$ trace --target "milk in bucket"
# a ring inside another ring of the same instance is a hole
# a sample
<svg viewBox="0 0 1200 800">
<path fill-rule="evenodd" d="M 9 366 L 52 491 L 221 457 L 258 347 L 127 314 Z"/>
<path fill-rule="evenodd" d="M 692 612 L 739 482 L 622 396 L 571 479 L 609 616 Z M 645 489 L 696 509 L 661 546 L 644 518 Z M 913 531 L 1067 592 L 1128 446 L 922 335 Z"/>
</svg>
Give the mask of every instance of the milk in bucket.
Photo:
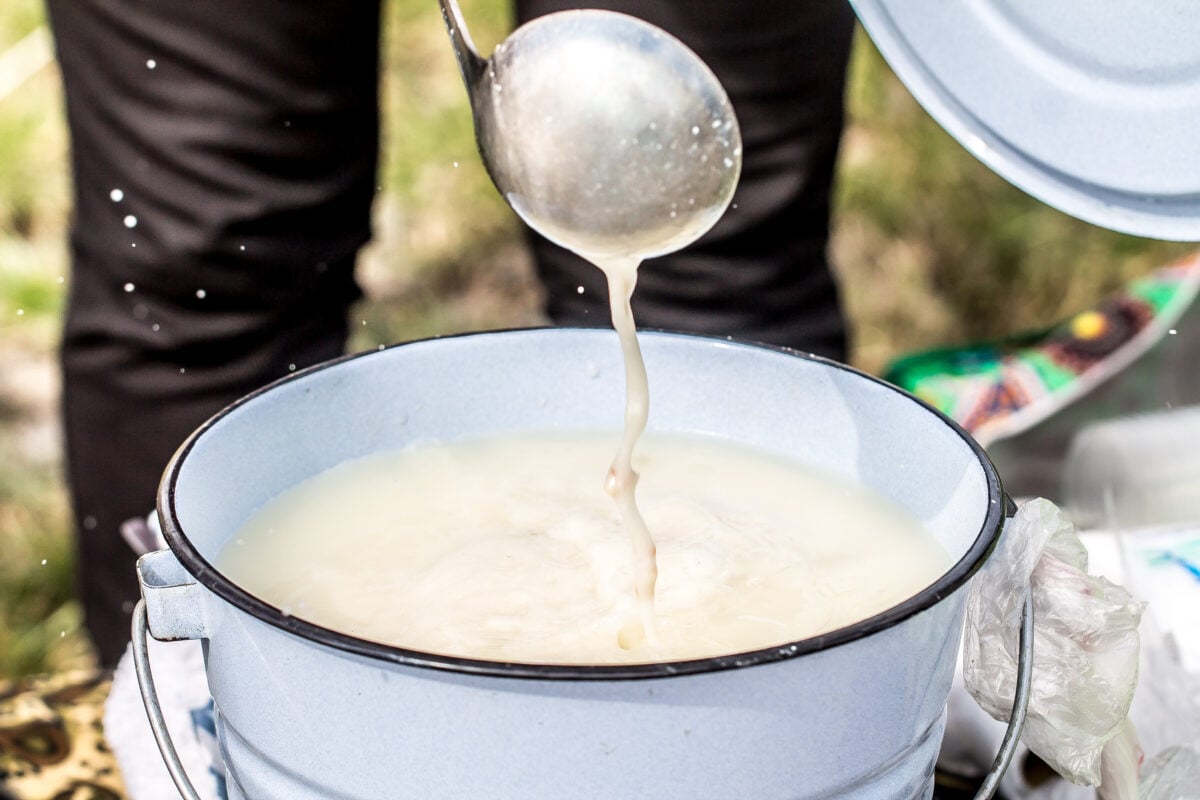
<svg viewBox="0 0 1200 800">
<path fill-rule="evenodd" d="M 357 637 L 422 651 L 498 661 L 592 664 L 684 660 L 756 650 L 834 630 L 878 613 L 915 594 L 950 566 L 950 558 L 909 511 L 855 484 L 762 451 L 706 436 L 647 436 L 637 451 L 639 510 L 656 544 L 659 577 L 654 600 L 656 642 L 630 637 L 628 621 L 637 619 L 632 552 L 620 516 L 603 488 L 601 467 L 611 455 L 614 437 L 592 433 L 507 434 L 461 443 L 429 444 L 367 456 L 320 474 L 268 502 L 226 547 L 217 565 L 233 580 L 289 614 Z"/>
</svg>

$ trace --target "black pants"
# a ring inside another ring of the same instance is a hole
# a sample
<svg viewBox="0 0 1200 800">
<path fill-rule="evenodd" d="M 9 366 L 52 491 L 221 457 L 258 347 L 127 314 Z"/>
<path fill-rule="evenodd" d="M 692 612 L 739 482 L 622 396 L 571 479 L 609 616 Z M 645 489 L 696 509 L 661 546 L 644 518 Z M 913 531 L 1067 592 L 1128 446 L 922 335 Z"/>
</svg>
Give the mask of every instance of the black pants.
<svg viewBox="0 0 1200 800">
<path fill-rule="evenodd" d="M 67 473 L 78 532 L 78 576 L 87 625 L 104 663 L 114 664 L 128 639 L 128 617 L 137 594 L 132 555 L 117 533 L 122 521 L 150 512 L 161 471 L 170 455 L 199 423 L 233 399 L 298 367 L 336 356 L 345 345 L 347 308 L 360 295 L 352 274 L 355 254 L 368 237 L 377 152 L 379 2 L 334 4 L 297 0 L 213 3 L 178 0 L 48 0 L 65 85 L 75 184 L 71 283 L 62 347 Z M 648 19 L 675 33 L 700 54 L 725 82 L 742 125 L 745 167 L 735 206 L 711 234 L 680 255 L 646 263 L 634 305 L 643 326 L 742 336 L 842 357 L 845 337 L 836 292 L 825 258 L 832 173 L 841 128 L 843 84 L 853 16 L 845 1 L 630 0 L 598 3 Z M 607 302 L 599 270 L 536 238 L 533 245 L 553 321 L 574 324 L 607 324 Z M 520 19 L 580 3 L 518 0 Z"/>
</svg>

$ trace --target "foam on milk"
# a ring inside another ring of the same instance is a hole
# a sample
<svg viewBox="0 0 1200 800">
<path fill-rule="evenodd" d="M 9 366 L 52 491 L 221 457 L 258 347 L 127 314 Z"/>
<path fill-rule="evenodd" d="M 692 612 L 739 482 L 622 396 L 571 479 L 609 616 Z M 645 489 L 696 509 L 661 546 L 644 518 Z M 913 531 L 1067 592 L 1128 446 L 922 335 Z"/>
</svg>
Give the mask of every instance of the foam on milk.
<svg viewBox="0 0 1200 800">
<path fill-rule="evenodd" d="M 220 555 L 217 566 L 236 583 L 285 612 L 348 634 L 416 650 L 493 660 L 532 663 L 595 664 L 682 660 L 765 648 L 813 636 L 871 616 L 918 592 L 946 570 L 950 559 L 909 512 L 858 485 L 749 447 L 705 436 L 651 434 L 644 438 L 631 462 L 641 473 L 637 502 L 656 544 L 659 574 L 655 593 L 656 641 L 621 642 L 622 631 L 639 613 L 634 593 L 635 567 L 621 515 L 598 480 L 596 466 L 613 453 L 613 435 L 561 432 L 508 434 L 478 441 L 420 445 L 344 463 L 277 496 L 248 521 Z"/>
</svg>

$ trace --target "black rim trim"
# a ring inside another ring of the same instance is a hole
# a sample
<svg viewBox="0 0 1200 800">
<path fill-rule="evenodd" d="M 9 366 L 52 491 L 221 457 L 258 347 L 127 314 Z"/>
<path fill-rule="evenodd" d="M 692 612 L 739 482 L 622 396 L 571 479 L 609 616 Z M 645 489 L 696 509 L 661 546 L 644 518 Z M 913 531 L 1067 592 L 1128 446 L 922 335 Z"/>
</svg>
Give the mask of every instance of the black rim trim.
<svg viewBox="0 0 1200 800">
<path fill-rule="evenodd" d="M 887 629 L 935 605 L 968 582 L 996 546 L 1004 518 L 1012 513 L 1012 505 L 1003 491 L 999 475 L 983 448 L 958 424 L 921 399 L 888 382 L 831 359 L 778 346 L 742 340 L 647 329 L 649 335 L 685 336 L 779 352 L 850 372 L 912 400 L 944 421 L 969 447 L 983 467 L 988 487 L 989 509 L 977 537 L 963 557 L 927 588 L 893 607 L 857 623 L 807 639 L 743 653 L 685 661 L 611 665 L 564 665 L 502 662 L 448 656 L 405 649 L 348 635 L 290 616 L 235 585 L 200 555 L 183 531 L 176 515 L 174 490 L 182 466 L 196 441 L 227 415 L 275 387 L 340 364 L 380 352 L 375 350 L 346 355 L 290 374 L 240 398 L 207 420 L 180 446 L 167 465 L 158 492 L 158 515 L 167 543 L 186 570 L 209 591 L 239 609 L 275 627 L 330 648 L 395 664 L 474 675 L 510 678 L 552 680 L 638 680 L 719 671 L 777 662 L 843 645 Z M 390 349 L 441 339 L 547 330 L 552 328 L 522 328 L 482 333 L 476 332 L 404 342 L 383 349 Z M 569 328 L 561 330 L 606 330 L 602 328 Z"/>
</svg>

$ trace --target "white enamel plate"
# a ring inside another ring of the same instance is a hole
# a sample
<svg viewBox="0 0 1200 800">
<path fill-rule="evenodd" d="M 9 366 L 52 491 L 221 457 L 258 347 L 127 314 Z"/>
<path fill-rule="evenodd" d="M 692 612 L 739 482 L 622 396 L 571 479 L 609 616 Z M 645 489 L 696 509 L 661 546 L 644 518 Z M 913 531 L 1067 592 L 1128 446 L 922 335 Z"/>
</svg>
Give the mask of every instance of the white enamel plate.
<svg viewBox="0 0 1200 800">
<path fill-rule="evenodd" d="M 1192 0 L 1088 0 L 853 0 L 858 16 L 878 48 L 914 96 L 949 133 L 998 174 L 1039 199 L 1081 219 L 1122 232 L 1169 240 L 1200 241 L 1200 5 Z"/>
</svg>

